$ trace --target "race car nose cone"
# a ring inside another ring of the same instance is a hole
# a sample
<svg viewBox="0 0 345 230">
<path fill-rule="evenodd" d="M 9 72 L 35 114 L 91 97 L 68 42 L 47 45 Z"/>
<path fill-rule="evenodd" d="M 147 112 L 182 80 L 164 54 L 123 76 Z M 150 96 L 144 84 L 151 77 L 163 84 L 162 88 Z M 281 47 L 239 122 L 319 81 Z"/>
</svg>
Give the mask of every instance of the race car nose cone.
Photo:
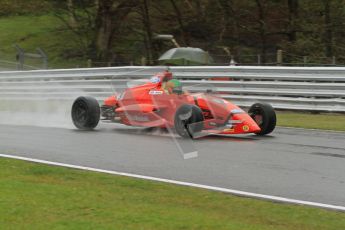
<svg viewBox="0 0 345 230">
<path fill-rule="evenodd" d="M 241 118 L 243 121 L 244 122 L 240 125 L 243 126 L 240 128 L 242 132 L 247 133 L 256 133 L 261 131 L 260 127 L 259 126 L 249 115 L 245 114 L 241 114 Z"/>
<path fill-rule="evenodd" d="M 261 131 L 260 127 L 259 126 L 249 115 L 245 113 L 240 113 L 242 114 L 237 114 L 233 115 L 233 119 L 236 121 L 241 121 L 236 123 L 239 123 L 235 125 L 237 133 L 256 133 Z"/>
<path fill-rule="evenodd" d="M 242 127 L 242 131 L 246 133 L 256 133 L 261 131 L 261 129 L 255 121 L 251 120 L 246 120 L 245 122 L 244 120 Z"/>
</svg>

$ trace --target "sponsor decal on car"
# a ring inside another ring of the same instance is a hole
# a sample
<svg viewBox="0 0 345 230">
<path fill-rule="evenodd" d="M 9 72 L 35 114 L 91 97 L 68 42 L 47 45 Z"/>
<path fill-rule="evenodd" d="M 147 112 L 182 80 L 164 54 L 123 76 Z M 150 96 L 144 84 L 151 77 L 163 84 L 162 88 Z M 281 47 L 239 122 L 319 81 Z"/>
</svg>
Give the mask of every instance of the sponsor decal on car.
<svg viewBox="0 0 345 230">
<path fill-rule="evenodd" d="M 246 113 L 241 109 L 233 109 L 232 111 L 231 109 L 231 114 L 239 114 Z"/>
<path fill-rule="evenodd" d="M 160 78 L 156 76 L 153 76 L 150 80 L 150 82 L 155 83 L 156 83 L 160 82 Z"/>
<path fill-rule="evenodd" d="M 150 90 L 149 93 L 151 95 L 159 95 L 163 94 L 163 91 L 159 90 Z"/>
<path fill-rule="evenodd" d="M 213 122 L 209 122 L 209 125 L 212 126 L 217 126 L 217 123 Z"/>
<path fill-rule="evenodd" d="M 232 128 L 227 128 L 229 129 L 225 129 L 222 131 L 227 132 L 232 132 L 236 131 Z"/>
<path fill-rule="evenodd" d="M 249 130 L 249 126 L 248 125 L 244 125 L 242 128 L 244 132 L 248 132 Z"/>
<path fill-rule="evenodd" d="M 127 115 L 127 116 L 130 120 L 142 122 L 146 122 L 150 120 L 149 119 L 147 116 L 131 115 Z"/>
</svg>

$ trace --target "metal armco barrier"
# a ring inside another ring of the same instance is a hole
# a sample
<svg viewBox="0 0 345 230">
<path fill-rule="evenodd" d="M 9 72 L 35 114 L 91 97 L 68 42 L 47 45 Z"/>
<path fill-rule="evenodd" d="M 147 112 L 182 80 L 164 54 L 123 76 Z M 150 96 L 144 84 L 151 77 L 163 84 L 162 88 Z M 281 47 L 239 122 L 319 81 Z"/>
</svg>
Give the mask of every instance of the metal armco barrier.
<svg viewBox="0 0 345 230">
<path fill-rule="evenodd" d="M 176 78 L 180 78 L 184 86 L 189 91 L 195 92 L 211 90 L 226 99 L 231 100 L 241 106 L 249 106 L 255 102 L 268 102 L 278 109 L 339 112 L 345 112 L 345 67 L 270 67 L 236 66 L 194 66 L 192 67 L 173 67 L 169 68 Z M 57 99 L 73 99 L 80 95 L 91 95 L 101 100 L 111 94 L 134 84 L 138 84 L 149 78 L 156 73 L 165 70 L 167 67 L 158 67 L 127 66 L 129 67 L 69 69 L 22 71 L 12 71 L 0 72 L 0 99 L 6 100 Z"/>
</svg>

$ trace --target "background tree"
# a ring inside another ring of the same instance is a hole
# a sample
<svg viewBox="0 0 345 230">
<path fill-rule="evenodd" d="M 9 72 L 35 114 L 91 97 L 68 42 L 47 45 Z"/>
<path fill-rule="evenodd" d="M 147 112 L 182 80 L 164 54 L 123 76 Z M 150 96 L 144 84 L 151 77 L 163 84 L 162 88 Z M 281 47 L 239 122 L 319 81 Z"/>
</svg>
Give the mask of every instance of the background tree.
<svg viewBox="0 0 345 230">
<path fill-rule="evenodd" d="M 163 51 L 174 46 L 169 43 L 155 40 L 155 34 L 172 34 L 182 46 L 200 47 L 216 55 L 220 54 L 229 58 L 229 54 L 236 56 L 239 62 L 256 62 L 256 54 L 260 54 L 262 63 L 273 63 L 275 59 L 275 54 L 278 49 L 284 49 L 284 60 L 293 63 L 302 61 L 304 56 L 308 56 L 310 60 L 319 61 L 316 57 L 325 57 L 329 59 L 336 55 L 341 59 L 343 55 L 341 50 L 345 51 L 344 38 L 345 0 L 254 0 L 192 0 L 168 0 L 164 1 L 150 0 L 70 0 L 60 1 L 54 0 L 60 10 L 58 15 L 80 40 L 87 57 L 97 61 L 104 62 L 124 60 L 137 62 L 143 55 L 152 65 Z M 215 59 L 220 62 L 227 63 L 217 58 Z"/>
</svg>

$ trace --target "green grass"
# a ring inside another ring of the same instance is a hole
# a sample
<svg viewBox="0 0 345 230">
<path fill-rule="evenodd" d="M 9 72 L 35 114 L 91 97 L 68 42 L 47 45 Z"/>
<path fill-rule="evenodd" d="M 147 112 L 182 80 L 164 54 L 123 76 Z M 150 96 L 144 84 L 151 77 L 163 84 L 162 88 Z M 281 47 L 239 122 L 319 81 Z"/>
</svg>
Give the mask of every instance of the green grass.
<svg viewBox="0 0 345 230">
<path fill-rule="evenodd" d="M 232 195 L 187 187 L 130 178 L 56 167 L 3 158 L 0 158 L 0 229 L 122 229 L 276 229 L 319 229 L 323 230 L 332 229 L 340 230 L 345 228 L 345 213 L 308 207 L 282 204 L 259 200 L 237 197 Z"/>
<path fill-rule="evenodd" d="M 50 68 L 75 67 L 77 66 L 86 67 L 86 59 L 73 57 L 70 59 L 65 58 L 72 55 L 80 50 L 80 46 L 71 31 L 67 30 L 63 24 L 58 18 L 51 14 L 46 14 L 44 15 L 33 15 L 11 16 L 0 18 L 0 60 L 15 61 L 15 57 L 16 51 L 12 44 L 16 43 L 27 52 L 36 53 L 36 48 L 39 47 L 43 49 L 48 55 Z M 42 66 L 41 62 L 37 60 L 28 59 L 26 64 L 38 67 Z"/>
<path fill-rule="evenodd" d="M 287 127 L 292 127 L 312 129 L 332 130 L 339 131 L 345 131 L 345 114 L 312 114 L 308 113 L 290 112 L 277 112 L 277 125 Z"/>
</svg>

